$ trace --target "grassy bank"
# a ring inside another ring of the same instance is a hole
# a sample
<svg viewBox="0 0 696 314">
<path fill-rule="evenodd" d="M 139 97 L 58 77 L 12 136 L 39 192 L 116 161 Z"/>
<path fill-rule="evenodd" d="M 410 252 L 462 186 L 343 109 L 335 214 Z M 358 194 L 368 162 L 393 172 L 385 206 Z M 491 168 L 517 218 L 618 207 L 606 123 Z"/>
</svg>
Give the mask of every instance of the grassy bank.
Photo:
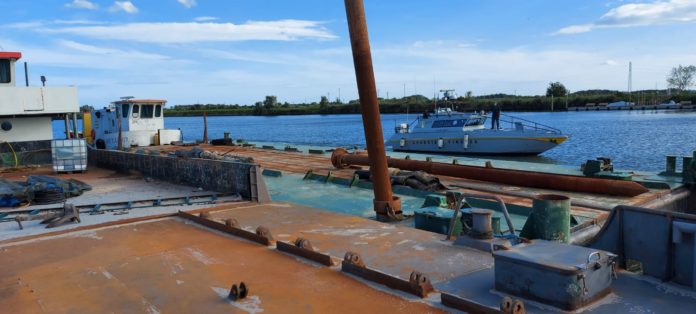
<svg viewBox="0 0 696 314">
<path fill-rule="evenodd" d="M 651 104 L 672 101 L 691 101 L 696 104 L 696 92 L 686 92 L 674 95 L 664 90 L 650 90 L 633 92 L 630 96 L 626 93 L 617 91 L 594 90 L 576 92 L 564 97 L 554 98 L 543 96 L 519 96 L 503 94 L 499 94 L 471 97 L 461 97 L 447 103 L 456 109 L 465 112 L 485 110 L 490 110 L 494 103 L 498 103 L 506 111 L 553 111 L 564 111 L 566 107 L 583 106 L 588 103 L 607 103 L 629 100 L 638 104 Z M 347 103 L 329 102 L 324 97 L 320 103 L 306 103 L 292 104 L 275 102 L 275 97 L 270 96 L 263 102 L 258 102 L 252 106 L 220 104 L 208 104 L 178 105 L 165 110 L 166 116 L 200 116 L 205 112 L 211 116 L 289 115 L 332 114 L 360 114 L 360 107 L 358 101 L 354 100 Z M 433 100 L 421 95 L 416 95 L 403 98 L 379 99 L 381 113 L 420 113 L 434 108 Z"/>
</svg>

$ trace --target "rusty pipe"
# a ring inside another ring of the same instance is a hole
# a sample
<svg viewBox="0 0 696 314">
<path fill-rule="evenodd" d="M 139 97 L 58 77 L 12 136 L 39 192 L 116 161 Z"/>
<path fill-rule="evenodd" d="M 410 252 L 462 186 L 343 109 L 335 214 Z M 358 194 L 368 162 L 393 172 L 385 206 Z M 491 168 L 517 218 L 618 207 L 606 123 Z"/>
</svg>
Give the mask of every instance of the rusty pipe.
<svg viewBox="0 0 696 314">
<path fill-rule="evenodd" d="M 628 181 L 584 177 L 543 173 L 527 171 L 449 164 L 445 163 L 389 158 L 388 163 L 389 167 L 412 171 L 420 170 L 435 175 L 442 175 L 518 186 L 576 192 L 634 197 L 650 190 L 636 182 Z M 350 154 L 344 149 L 339 148 L 335 150 L 331 157 L 332 163 L 336 168 L 344 168 L 350 165 L 369 165 L 367 156 Z"/>
<path fill-rule="evenodd" d="M 370 167 L 371 176 L 373 181 L 374 201 L 374 208 L 378 219 L 388 217 L 392 214 L 401 215 L 401 200 L 393 195 L 388 171 L 387 158 L 384 143 L 374 74 L 363 0 L 345 0 L 345 5 L 353 57 L 364 130 L 369 158 L 365 161 Z"/>
</svg>

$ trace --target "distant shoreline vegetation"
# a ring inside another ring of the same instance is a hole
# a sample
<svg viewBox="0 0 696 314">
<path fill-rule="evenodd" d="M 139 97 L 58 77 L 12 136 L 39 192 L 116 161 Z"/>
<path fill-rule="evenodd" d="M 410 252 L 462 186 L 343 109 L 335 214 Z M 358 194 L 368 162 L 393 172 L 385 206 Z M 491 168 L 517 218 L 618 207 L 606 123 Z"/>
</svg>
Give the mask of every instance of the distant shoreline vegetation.
<svg viewBox="0 0 696 314">
<path fill-rule="evenodd" d="M 447 102 L 448 106 L 453 106 L 456 110 L 466 112 L 485 110 L 490 110 L 495 102 L 501 105 L 503 110 L 512 112 L 519 111 L 545 112 L 552 111 L 552 101 L 554 111 L 565 111 L 566 107 L 583 107 L 589 103 L 610 103 L 620 101 L 629 101 L 638 104 L 657 104 L 672 101 L 690 101 L 696 104 L 696 91 L 677 92 L 666 90 L 652 90 L 634 91 L 630 95 L 626 92 L 606 90 L 587 90 L 568 94 L 562 93 L 558 96 L 542 96 L 518 96 L 506 94 L 497 94 L 478 96 L 467 95 Z M 210 116 L 251 116 L 341 114 L 360 114 L 359 100 L 352 100 L 346 103 L 337 100 L 330 102 L 327 97 L 322 96 L 319 102 L 293 104 L 286 102 L 282 103 L 278 102 L 276 96 L 266 96 L 265 101 L 260 101 L 251 106 L 235 104 L 204 104 L 178 105 L 165 109 L 165 115 L 169 117 L 184 116 L 201 116 L 204 112 Z M 421 113 L 434 108 L 434 100 L 421 95 L 414 95 L 400 98 L 379 99 L 381 113 L 387 114 L 412 113 Z"/>
</svg>

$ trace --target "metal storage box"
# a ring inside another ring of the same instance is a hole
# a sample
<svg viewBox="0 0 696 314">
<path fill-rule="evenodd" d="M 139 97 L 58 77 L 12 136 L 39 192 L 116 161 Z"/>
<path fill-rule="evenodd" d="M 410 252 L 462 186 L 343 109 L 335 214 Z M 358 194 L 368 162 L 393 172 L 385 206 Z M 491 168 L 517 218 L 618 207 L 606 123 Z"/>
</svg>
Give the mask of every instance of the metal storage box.
<svg viewBox="0 0 696 314">
<path fill-rule="evenodd" d="M 499 291 L 554 306 L 564 310 L 575 310 L 585 306 L 609 294 L 612 281 L 615 275 L 614 270 L 616 255 L 605 251 L 548 241 L 538 240 L 528 244 L 518 245 L 507 251 L 497 251 L 493 253 L 495 261 L 495 288 Z"/>
<path fill-rule="evenodd" d="M 53 170 L 56 172 L 83 171 L 87 170 L 87 150 L 86 141 L 83 139 L 64 139 L 60 140 L 52 140 L 51 145 Z"/>
</svg>

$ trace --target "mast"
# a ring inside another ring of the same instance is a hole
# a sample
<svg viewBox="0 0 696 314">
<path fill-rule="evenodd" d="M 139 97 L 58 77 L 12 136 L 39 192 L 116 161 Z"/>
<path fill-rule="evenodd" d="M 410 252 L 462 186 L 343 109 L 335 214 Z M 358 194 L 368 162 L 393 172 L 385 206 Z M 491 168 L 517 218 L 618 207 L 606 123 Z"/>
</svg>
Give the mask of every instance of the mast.
<svg viewBox="0 0 696 314">
<path fill-rule="evenodd" d="M 631 102 L 632 84 L 632 63 L 633 62 L 629 61 L 629 65 L 628 82 L 628 95 L 629 103 Z"/>
</svg>

